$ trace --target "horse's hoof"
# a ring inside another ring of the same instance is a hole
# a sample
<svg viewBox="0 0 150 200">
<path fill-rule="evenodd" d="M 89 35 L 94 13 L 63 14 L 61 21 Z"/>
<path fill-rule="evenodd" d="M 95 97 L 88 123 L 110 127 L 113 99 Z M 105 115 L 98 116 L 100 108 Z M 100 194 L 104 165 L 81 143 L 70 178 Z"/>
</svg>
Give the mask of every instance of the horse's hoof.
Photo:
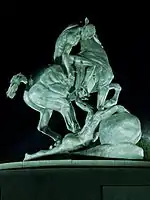
<svg viewBox="0 0 150 200">
<path fill-rule="evenodd" d="M 53 149 L 55 147 L 52 145 L 50 145 L 49 150 Z"/>
<path fill-rule="evenodd" d="M 25 162 L 27 160 L 30 159 L 30 154 L 26 153 L 24 159 Z"/>
<path fill-rule="evenodd" d="M 93 138 L 92 143 L 94 143 L 98 140 L 99 136 L 99 132 L 96 132 Z"/>
<path fill-rule="evenodd" d="M 62 140 L 58 140 L 52 145 L 50 145 L 49 150 L 53 149 L 54 148 L 59 146 L 62 142 Z"/>
<path fill-rule="evenodd" d="M 60 145 L 62 142 L 62 140 L 57 140 L 54 144 L 55 147 Z"/>
</svg>

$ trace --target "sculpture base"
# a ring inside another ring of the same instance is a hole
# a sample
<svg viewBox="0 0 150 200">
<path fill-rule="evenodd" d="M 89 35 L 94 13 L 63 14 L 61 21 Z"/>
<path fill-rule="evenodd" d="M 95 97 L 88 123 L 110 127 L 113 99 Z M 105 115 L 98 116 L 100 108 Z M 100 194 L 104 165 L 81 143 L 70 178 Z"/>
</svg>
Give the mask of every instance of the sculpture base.
<svg viewBox="0 0 150 200">
<path fill-rule="evenodd" d="M 120 199 L 145 200 L 149 199 L 150 183 L 150 162 L 138 161 L 120 160 L 48 160 L 42 161 L 31 161 L 12 163 L 0 164 L 0 176 L 1 194 L 1 198 L 7 200 L 50 200 L 48 199 L 55 200 L 109 200 Z"/>
<path fill-rule="evenodd" d="M 117 159 L 125 159 L 138 160 L 142 160 L 144 157 L 144 152 L 142 148 L 136 145 L 128 143 L 121 143 L 123 144 L 119 144 L 109 145 L 110 144 L 104 145 L 99 145 L 101 144 L 96 145 L 94 144 L 93 146 L 81 148 L 81 149 L 77 151 L 67 152 L 69 151 L 57 151 L 57 149 L 59 150 L 59 147 L 54 147 L 54 149 L 46 150 L 42 150 L 36 153 L 29 155 L 31 154 L 25 154 L 25 159 L 24 157 L 25 162 L 27 160 L 40 159 L 40 161 L 43 157 L 45 160 L 45 157 L 50 156 L 49 159 L 51 160 L 55 158 L 58 159 L 69 158 L 70 156 L 72 157 L 73 155 L 80 156 L 85 156 L 87 160 L 88 159 L 90 159 L 87 157 L 95 157 L 95 159 L 100 159 L 98 158 L 104 159 L 102 158 L 108 159 L 106 158 Z M 55 150 L 56 148 L 56 152 Z"/>
<path fill-rule="evenodd" d="M 94 156 L 106 158 L 121 159 L 130 159 L 134 160 L 143 159 L 144 157 L 144 152 L 142 148 L 134 144 L 126 143 L 122 143 L 120 144 L 114 144 L 98 145 L 94 147 L 84 150 L 76 152 L 76 154 L 81 155 Z"/>
</svg>

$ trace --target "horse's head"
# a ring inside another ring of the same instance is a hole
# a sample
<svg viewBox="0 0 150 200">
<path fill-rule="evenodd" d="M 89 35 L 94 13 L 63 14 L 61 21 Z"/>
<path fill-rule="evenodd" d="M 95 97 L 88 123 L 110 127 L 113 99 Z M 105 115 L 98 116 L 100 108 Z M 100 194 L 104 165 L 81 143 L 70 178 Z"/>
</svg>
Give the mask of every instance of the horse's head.
<svg viewBox="0 0 150 200">
<path fill-rule="evenodd" d="M 82 40 L 85 40 L 90 39 L 94 37 L 96 33 L 96 29 L 94 25 L 89 23 L 89 22 L 88 18 L 85 18 L 85 24 L 82 28 L 81 35 Z"/>
<path fill-rule="evenodd" d="M 28 83 L 27 79 L 23 74 L 19 73 L 19 74 L 13 76 L 11 80 L 10 81 L 10 85 L 6 93 L 6 96 L 12 99 L 14 98 L 18 89 L 18 87 L 22 81 L 24 84 L 27 84 L 27 81 Z"/>
</svg>

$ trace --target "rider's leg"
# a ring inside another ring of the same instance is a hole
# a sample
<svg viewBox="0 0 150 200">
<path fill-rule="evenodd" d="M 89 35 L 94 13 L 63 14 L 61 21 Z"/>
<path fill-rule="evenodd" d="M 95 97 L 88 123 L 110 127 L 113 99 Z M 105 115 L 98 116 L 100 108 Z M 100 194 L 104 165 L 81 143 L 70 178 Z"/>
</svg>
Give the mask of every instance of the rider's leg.
<svg viewBox="0 0 150 200">
<path fill-rule="evenodd" d="M 81 84 L 82 86 L 85 79 L 86 73 L 86 68 L 93 67 L 93 63 L 89 60 L 81 56 L 74 56 L 70 55 L 69 58 L 70 63 L 71 63 L 75 66 L 76 70 L 75 68 L 76 72 L 76 81 L 75 86 L 76 90 L 80 88 Z"/>
</svg>

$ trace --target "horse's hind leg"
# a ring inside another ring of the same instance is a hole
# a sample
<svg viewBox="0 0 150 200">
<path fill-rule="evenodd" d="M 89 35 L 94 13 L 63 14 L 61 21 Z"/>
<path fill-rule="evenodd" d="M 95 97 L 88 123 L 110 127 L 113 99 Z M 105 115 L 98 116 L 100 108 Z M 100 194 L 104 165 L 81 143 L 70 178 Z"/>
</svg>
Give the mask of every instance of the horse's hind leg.
<svg viewBox="0 0 150 200">
<path fill-rule="evenodd" d="M 51 130 L 48 125 L 50 119 L 53 111 L 49 109 L 42 109 L 44 110 L 40 112 L 40 118 L 39 123 L 37 129 L 44 134 L 50 137 L 56 142 L 59 140 L 61 140 L 61 135 L 60 135 L 57 133 Z"/>
</svg>

